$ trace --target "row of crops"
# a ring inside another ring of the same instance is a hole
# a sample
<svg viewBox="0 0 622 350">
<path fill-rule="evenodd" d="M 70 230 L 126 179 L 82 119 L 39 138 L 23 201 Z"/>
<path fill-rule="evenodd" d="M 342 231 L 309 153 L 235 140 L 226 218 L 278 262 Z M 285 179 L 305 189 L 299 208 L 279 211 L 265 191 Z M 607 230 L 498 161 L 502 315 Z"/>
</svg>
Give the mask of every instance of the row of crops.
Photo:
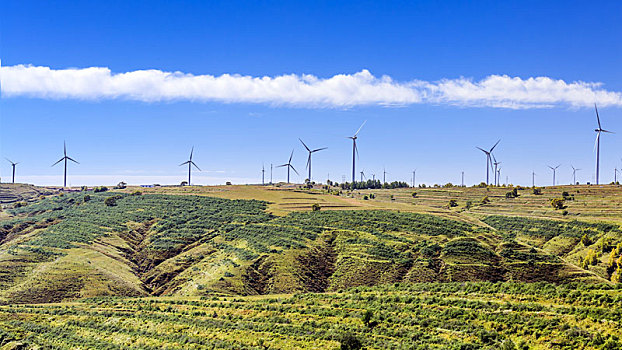
<svg viewBox="0 0 622 350">
<path fill-rule="evenodd" d="M 432 348 L 455 349 L 519 349 L 546 348 L 619 349 L 622 345 L 622 310 L 618 307 L 622 301 L 622 289 L 606 285 L 566 285 L 482 282 L 478 283 L 455 283 L 395 284 L 373 287 L 360 287 L 328 294 L 300 294 L 287 296 L 252 298 L 213 296 L 189 299 L 153 298 L 129 299 L 113 298 L 91 299 L 69 304 L 44 305 L 0 306 L 0 344 L 25 348 L 36 347 L 66 349 L 337 349 L 427 349 Z"/>
</svg>

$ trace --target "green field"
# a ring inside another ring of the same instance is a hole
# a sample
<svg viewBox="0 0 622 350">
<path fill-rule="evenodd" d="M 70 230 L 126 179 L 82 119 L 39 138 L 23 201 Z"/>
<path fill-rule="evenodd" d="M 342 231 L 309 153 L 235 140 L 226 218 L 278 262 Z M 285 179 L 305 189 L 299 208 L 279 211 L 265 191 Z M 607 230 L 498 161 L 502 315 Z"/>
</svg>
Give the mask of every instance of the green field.
<svg viewBox="0 0 622 350">
<path fill-rule="evenodd" d="M 320 188 L 243 186 L 131 188 L 120 191 L 59 193 L 55 190 L 1 185 L 5 198 L 22 198 L 5 202 L 0 221 L 0 342 L 10 348 L 92 348 L 339 348 L 347 335 L 370 349 L 453 348 L 617 348 L 620 335 L 620 283 L 622 265 L 621 188 L 616 186 L 566 186 L 543 189 L 538 196 L 530 189 L 517 190 L 518 197 L 508 197 L 509 188 L 430 188 L 354 191 Z M 553 209 L 550 200 L 561 196 L 566 195 L 565 209 Z"/>
</svg>

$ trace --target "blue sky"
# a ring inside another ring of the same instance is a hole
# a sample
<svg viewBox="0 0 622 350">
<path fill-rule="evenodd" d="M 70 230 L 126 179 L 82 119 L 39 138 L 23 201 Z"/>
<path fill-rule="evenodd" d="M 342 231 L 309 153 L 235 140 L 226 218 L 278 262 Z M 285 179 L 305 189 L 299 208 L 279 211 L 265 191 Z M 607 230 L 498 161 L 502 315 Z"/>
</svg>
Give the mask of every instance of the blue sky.
<svg viewBox="0 0 622 350">
<path fill-rule="evenodd" d="M 496 156 L 502 163 L 502 178 L 509 177 L 510 182 L 531 185 L 531 170 L 536 171 L 538 185 L 551 184 L 551 174 L 546 165 L 562 164 L 557 177 L 561 184 L 571 181 L 571 164 L 579 168 L 578 181 L 593 181 L 595 124 L 592 102 L 598 102 L 604 128 L 621 132 L 622 50 L 622 4 L 618 2 L 557 1 L 476 2 L 465 1 L 377 2 L 182 2 L 42 2 L 17 1 L 2 3 L 0 37 L 2 96 L 0 103 L 0 143 L 2 156 L 19 162 L 17 180 L 46 185 L 62 183 L 62 168 L 49 166 L 62 156 L 62 143 L 65 138 L 70 155 L 82 164 L 70 165 L 69 182 L 74 185 L 112 184 L 122 180 L 132 183 L 178 183 L 185 178 L 185 168 L 178 167 L 195 145 L 195 162 L 205 171 L 195 173 L 195 183 L 259 182 L 261 166 L 284 163 L 294 148 L 293 166 L 303 175 L 306 159 L 299 137 L 312 147 L 330 147 L 314 156 L 313 179 L 324 181 L 328 174 L 337 181 L 351 173 L 351 142 L 346 138 L 367 120 L 359 136 L 360 166 L 368 176 L 388 170 L 387 180 L 410 180 L 412 169 L 417 168 L 417 183 L 459 183 L 462 170 L 467 184 L 479 183 L 485 176 L 485 158 L 474 146 L 489 147 L 500 138 Z M 179 72 L 201 79 L 199 92 L 186 90 L 190 81 L 179 78 L 172 98 L 159 90 L 163 81 L 153 78 L 153 85 L 112 82 L 112 92 L 98 86 L 114 80 L 114 74 L 140 71 Z M 622 168 L 621 135 L 606 134 L 601 141 L 601 183 L 612 181 L 614 167 Z M 244 89 L 249 80 L 233 79 L 215 87 L 204 82 L 227 74 L 270 78 L 293 75 L 292 81 L 270 85 L 275 90 L 268 95 L 263 86 Z M 6 70 L 21 65 L 64 72 L 73 67 L 80 75 L 90 66 L 110 69 L 77 86 L 74 73 L 58 78 L 46 71 L 41 74 L 54 81 L 46 85 L 32 69 Z M 449 88 L 443 82 L 462 84 L 467 81 L 478 86 L 460 90 Z M 327 83 L 305 91 L 312 84 L 302 76 L 308 74 Z M 0 167 L 3 182 L 9 179 L 10 165 L 5 160 Z M 332 77 L 346 75 L 347 83 L 334 89 Z M 534 88 L 528 79 L 537 77 L 552 79 Z M 274 180 L 285 180 L 286 172 L 283 168 L 274 170 Z M 600 86 L 571 85 L 576 82 L 600 83 Z M 355 75 L 365 70 L 371 72 L 359 80 Z M 486 85 L 490 76 L 502 77 Z M 348 83 L 362 88 L 351 92 Z M 149 96 L 135 97 L 146 90 Z"/>
</svg>

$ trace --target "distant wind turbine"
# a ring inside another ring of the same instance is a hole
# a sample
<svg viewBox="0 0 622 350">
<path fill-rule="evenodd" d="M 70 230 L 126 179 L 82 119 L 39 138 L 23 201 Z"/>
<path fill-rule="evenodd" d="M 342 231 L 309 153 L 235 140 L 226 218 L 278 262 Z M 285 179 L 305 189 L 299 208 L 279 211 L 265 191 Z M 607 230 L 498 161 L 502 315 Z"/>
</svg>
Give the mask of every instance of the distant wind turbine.
<svg viewBox="0 0 622 350">
<path fill-rule="evenodd" d="M 296 170 L 291 164 L 291 161 L 293 156 L 294 150 L 292 150 L 292 151 L 289 158 L 288 163 L 283 164 L 276 167 L 287 167 L 287 183 L 290 183 L 290 167 L 298 176 L 299 174 Z"/>
<path fill-rule="evenodd" d="M 320 148 L 312 150 L 299 138 L 300 141 L 308 152 L 308 158 L 306 167 L 308 168 L 308 179 L 310 183 L 311 181 L 311 158 L 313 153 L 323 150 L 327 149 L 327 147 Z"/>
<path fill-rule="evenodd" d="M 498 161 L 497 161 L 494 155 L 491 150 L 491 156 L 493 157 L 494 163 L 494 174 L 495 172 L 494 184 L 497 186 L 499 186 L 501 181 L 500 174 L 500 170 L 498 170 L 498 165 L 502 163 Z"/>
<path fill-rule="evenodd" d="M 262 175 L 262 185 L 265 185 L 265 171 L 264 164 L 262 164 L 262 171 L 261 169 Z"/>
<path fill-rule="evenodd" d="M 416 178 L 416 170 L 418 169 L 414 169 L 413 172 L 412 182 L 412 186 L 414 189 L 416 182 L 415 183 Z"/>
<path fill-rule="evenodd" d="M 190 155 L 189 160 L 180 164 L 179 166 L 184 166 L 182 165 L 188 164 L 188 186 L 192 185 L 191 184 L 191 170 L 192 166 L 193 166 L 200 171 L 202 170 L 193 162 L 193 151 L 194 147 L 192 147 Z"/>
<path fill-rule="evenodd" d="M 596 104 L 595 103 L 595 108 L 597 119 L 598 125 L 598 129 L 594 129 L 597 134 L 595 143 L 596 153 L 596 183 L 598 186 L 599 182 L 599 164 L 600 142 L 600 138 L 601 132 L 609 133 L 613 133 L 613 132 L 603 129 L 602 129 Z"/>
<path fill-rule="evenodd" d="M 573 185 L 577 184 L 576 183 L 576 172 L 582 169 L 576 168 L 572 165 L 571 164 L 571 168 L 573 169 Z"/>
<path fill-rule="evenodd" d="M 551 170 L 552 168 L 553 174 L 553 186 L 557 185 L 556 184 L 556 179 L 555 181 L 556 175 L 556 171 L 559 167 L 562 164 L 555 166 L 557 167 L 548 166 Z"/>
<path fill-rule="evenodd" d="M 67 160 L 73 161 L 74 163 L 78 164 L 80 163 L 71 158 L 67 156 L 66 145 L 65 140 L 64 142 L 64 155 L 62 158 L 52 165 L 52 167 L 61 162 L 62 161 L 64 161 L 64 182 L 63 187 L 68 187 L 66 186 L 67 178 Z"/>
<path fill-rule="evenodd" d="M 387 173 L 385 168 L 383 166 L 383 184 L 386 183 L 386 175 Z"/>
<path fill-rule="evenodd" d="M 360 171 L 360 182 L 363 183 L 363 179 L 365 176 L 365 175 L 364 171 Z"/>
<path fill-rule="evenodd" d="M 15 182 L 15 177 L 16 165 L 20 163 L 18 162 L 16 163 L 12 161 L 7 158 L 5 158 L 7 161 L 11 163 L 12 169 L 12 181 L 13 185 Z"/>
<path fill-rule="evenodd" d="M 356 157 L 358 154 L 358 150 L 356 144 L 357 136 L 360 131 L 365 124 L 366 122 L 365 120 L 363 123 L 356 132 L 353 136 L 349 137 L 348 138 L 352 139 L 353 143 L 353 148 L 352 169 L 352 183 L 354 189 L 355 177 L 355 161 Z"/>
<path fill-rule="evenodd" d="M 479 147 L 475 147 L 485 153 L 486 155 L 487 162 L 486 167 L 486 182 L 487 186 L 489 183 L 489 171 L 491 167 L 492 169 L 492 163 L 491 154 L 495 147 L 499 144 L 500 140 L 498 140 L 489 151 Z"/>
</svg>

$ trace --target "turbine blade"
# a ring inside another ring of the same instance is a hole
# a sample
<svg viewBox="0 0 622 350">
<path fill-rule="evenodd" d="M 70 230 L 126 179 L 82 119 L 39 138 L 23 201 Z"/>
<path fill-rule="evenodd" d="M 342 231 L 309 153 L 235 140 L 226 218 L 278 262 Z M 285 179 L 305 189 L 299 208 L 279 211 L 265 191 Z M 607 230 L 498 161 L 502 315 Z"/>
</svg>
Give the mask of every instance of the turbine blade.
<svg viewBox="0 0 622 350">
<path fill-rule="evenodd" d="M 200 171 L 202 171 L 195 163 L 191 161 L 190 163 L 197 169 Z"/>
<path fill-rule="evenodd" d="M 190 161 L 192 161 L 193 155 L 193 151 L 194 147 L 193 145 L 191 150 L 190 157 Z"/>
<path fill-rule="evenodd" d="M 73 159 L 69 157 L 66 158 L 71 161 L 72 161 L 77 164 L 81 164 L 80 163 Z"/>
<path fill-rule="evenodd" d="M 365 120 L 362 125 L 361 125 L 357 131 L 354 135 L 354 137 L 356 137 L 362 128 L 365 124 L 367 120 Z"/>
<path fill-rule="evenodd" d="M 289 164 L 289 168 L 290 166 L 291 168 L 296 174 L 300 176 L 300 175 L 296 170 L 291 164 Z"/>
<path fill-rule="evenodd" d="M 9 159 L 5 157 L 6 160 L 12 164 L 14 163 Z"/>
<path fill-rule="evenodd" d="M 276 166 L 276 168 L 283 167 L 285 167 L 289 165 L 290 164 L 284 164 Z"/>
<path fill-rule="evenodd" d="M 307 151 L 311 152 L 311 151 L 305 143 L 299 138 L 300 141 L 307 150 Z"/>
<path fill-rule="evenodd" d="M 497 145 L 498 145 L 501 140 L 499 139 L 490 150 L 489 152 L 492 152 Z"/>
<path fill-rule="evenodd" d="M 187 162 L 184 162 L 178 165 L 180 166 L 190 163 L 190 161 L 185 161 Z"/>
<path fill-rule="evenodd" d="M 310 152 L 312 153 L 327 149 L 329 147 L 323 147 L 325 148 L 321 148 L 313 150 Z"/>
<path fill-rule="evenodd" d="M 475 147 L 478 149 L 487 154 L 489 153 L 489 152 L 479 147 Z"/>
<path fill-rule="evenodd" d="M 615 132 L 610 131 L 602 129 L 601 130 L 602 132 L 615 134 Z"/>
<path fill-rule="evenodd" d="M 596 104 L 595 105 L 595 110 L 597 118 L 598 126 L 600 131 L 602 129 L 601 124 L 599 117 L 599 116 Z"/>
<path fill-rule="evenodd" d="M 292 150 L 292 151 L 289 158 L 289 162 L 287 163 L 291 163 L 291 161 L 293 156 L 294 150 Z"/>
<path fill-rule="evenodd" d="M 67 155 L 66 148 L 66 143 L 64 139 L 64 155 L 66 156 Z"/>
<path fill-rule="evenodd" d="M 62 158 L 50 166 L 52 166 L 52 167 L 64 160 L 65 158 L 64 157 Z"/>
<path fill-rule="evenodd" d="M 309 165 L 311 161 L 311 153 L 309 153 L 308 159 L 306 164 L 305 169 L 308 169 Z"/>
</svg>

